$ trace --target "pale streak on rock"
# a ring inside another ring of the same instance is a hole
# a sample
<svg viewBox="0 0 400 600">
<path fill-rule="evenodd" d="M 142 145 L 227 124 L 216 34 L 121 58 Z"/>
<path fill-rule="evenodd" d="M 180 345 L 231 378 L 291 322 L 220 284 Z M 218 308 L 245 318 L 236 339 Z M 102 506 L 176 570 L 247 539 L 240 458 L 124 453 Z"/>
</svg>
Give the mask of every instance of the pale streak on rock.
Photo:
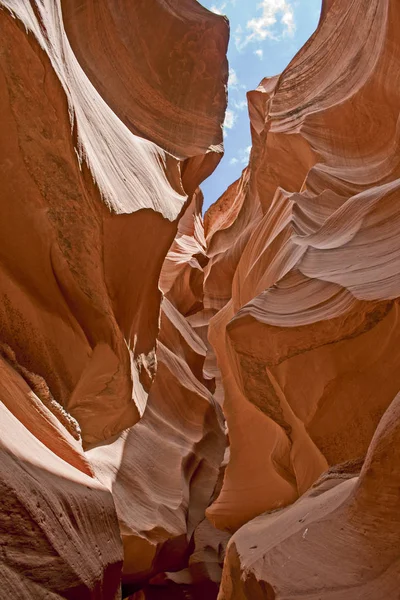
<svg viewBox="0 0 400 600">
<path fill-rule="evenodd" d="M 35 3 L 35 12 L 30 4 L 5 0 L 1 3 L 24 23 L 25 27 L 34 34 L 42 48 L 46 52 L 67 96 L 72 127 L 76 124 L 78 139 L 78 153 L 81 160 L 86 160 L 105 200 L 111 209 L 118 214 L 129 214 L 144 208 L 151 208 L 171 220 L 176 219 L 186 199 L 184 190 L 180 187 L 173 189 L 169 183 L 166 172 L 169 167 L 178 171 L 178 162 L 170 157 L 152 142 L 134 135 L 122 122 L 104 100 L 89 79 L 75 56 L 64 30 L 61 1 L 47 0 L 43 3 Z"/>
<path fill-rule="evenodd" d="M 192 0 L 32 0 L 26 3 L 3 0 L 1 12 L 0 95 L 2 122 L 0 133 L 1 204 L 0 291 L 1 346 L 0 377 L 3 508 L 0 520 L 4 548 L 0 590 L 22 598 L 119 598 L 119 581 L 134 600 L 189 597 L 215 599 L 228 542 L 219 600 L 326 599 L 397 599 L 399 584 L 399 368 L 399 212 L 400 10 L 396 0 L 324 0 L 318 29 L 281 75 L 266 79 L 248 97 L 253 143 L 248 167 L 202 219 L 200 184 L 220 161 L 227 67 L 227 22 Z"/>
<path fill-rule="evenodd" d="M 334 474 L 324 476 L 292 506 L 278 512 L 260 516 L 239 530 L 232 538 L 228 548 L 228 556 L 218 600 L 270 599 L 281 597 L 290 600 L 303 596 L 311 600 L 322 598 L 329 600 L 374 600 L 383 596 L 394 600 L 398 594 L 400 578 L 397 542 L 400 532 L 400 522 L 397 509 L 400 498 L 399 478 L 397 470 L 400 429 L 400 397 L 397 395 L 384 415 L 373 438 L 364 464 L 359 475 L 356 466 L 352 474 L 349 465 L 338 466 Z"/>
<path fill-rule="evenodd" d="M 163 262 L 175 238 L 180 214 L 189 210 L 181 226 L 183 255 L 182 272 L 201 267 L 197 255 L 203 239 L 199 183 L 216 167 L 222 155 L 222 126 L 226 100 L 228 26 L 224 19 L 187 0 L 184 13 L 172 2 L 126 3 L 118 24 L 100 19 L 92 29 L 83 11 L 116 9 L 116 2 L 81 2 L 1 0 L 0 105 L 1 238 L 0 263 L 1 374 L 0 395 L 2 456 L 0 529 L 2 546 L 1 593 L 22 598 L 121 598 L 120 583 L 145 585 L 148 578 L 168 568 L 184 567 L 192 538 L 213 495 L 226 443 L 221 414 L 211 395 L 212 382 L 202 378 L 206 347 L 172 301 L 178 272 L 169 275 L 171 300 L 165 299 L 165 313 L 160 317 L 161 294 L 158 284 Z M 147 61 L 135 56 L 136 38 L 130 48 L 131 62 L 112 65 L 113 75 L 123 83 L 125 95 L 111 81 L 105 70 L 125 45 L 133 20 L 139 28 L 149 22 L 159 23 L 164 37 L 155 45 L 148 30 Z M 153 69 L 159 58 L 171 59 L 170 88 Z M 193 306 L 202 307 L 202 275 L 193 289 Z M 137 82 L 141 97 L 134 101 L 128 90 Z M 180 58 L 190 56 L 190 77 Z"/>
<path fill-rule="evenodd" d="M 397 453 L 398 408 L 399 372 L 399 324 L 400 268 L 398 239 L 400 166 L 399 157 L 400 72 L 399 5 L 394 0 L 324 1 L 317 30 L 280 76 L 264 80 L 248 97 L 253 144 L 249 164 L 239 181 L 205 215 L 207 250 L 210 257 L 205 280 L 205 305 L 214 309 L 208 332 L 221 373 L 231 454 L 220 495 L 207 512 L 209 519 L 222 529 L 236 531 L 228 548 L 219 600 L 319 598 L 397 598 L 400 578 L 398 551 L 393 550 L 398 534 L 398 521 L 392 505 L 398 500 Z M 360 476 L 356 467 L 349 480 L 347 467 L 368 455 Z M 329 466 L 337 465 L 334 476 L 327 474 L 307 491 L 310 485 Z M 218 280 L 223 294 L 216 293 Z"/>
</svg>

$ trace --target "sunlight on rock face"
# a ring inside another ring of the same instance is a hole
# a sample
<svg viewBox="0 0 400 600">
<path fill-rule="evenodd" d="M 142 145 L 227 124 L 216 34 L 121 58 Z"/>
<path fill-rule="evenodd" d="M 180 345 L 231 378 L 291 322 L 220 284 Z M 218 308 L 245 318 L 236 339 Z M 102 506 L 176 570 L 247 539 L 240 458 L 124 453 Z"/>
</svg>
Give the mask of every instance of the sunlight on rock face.
<svg viewBox="0 0 400 600">
<path fill-rule="evenodd" d="M 245 7 L 249 17 L 231 29 L 234 50 L 251 68 L 264 69 L 272 48 L 287 48 L 280 75 L 275 69 L 248 93 L 240 63 L 227 65 L 229 24 L 223 13 L 238 10 L 239 2 L 224 0 L 204 6 L 194 0 L 82 0 L 33 0 L 29 3 L 0 0 L 1 198 L 0 294 L 1 598 L 91 599 L 296 600 L 398 600 L 399 566 L 400 331 L 399 326 L 400 268 L 399 216 L 400 6 L 395 0 L 325 0 L 316 18 L 316 1 L 265 0 Z M 203 217 L 202 183 L 215 171 L 226 189 Z M 311 35 L 295 57 L 305 14 Z M 219 169 L 224 131 L 227 145 L 238 143 Z M 224 164 L 240 178 L 226 186 Z M 243 121 L 252 139 L 239 137 Z"/>
<path fill-rule="evenodd" d="M 233 180 L 238 178 L 248 161 L 244 156 L 248 147 L 251 143 L 246 92 L 255 88 L 264 77 L 279 74 L 284 69 L 317 27 L 321 11 L 321 0 L 304 0 L 297 2 L 290 0 L 270 0 L 261 3 L 257 0 L 236 1 L 228 0 L 215 3 L 210 0 L 202 0 L 204 5 L 217 14 L 226 14 L 230 22 L 231 35 L 228 51 L 229 68 L 228 91 L 228 119 L 224 128 L 224 137 L 225 155 L 219 167 L 201 187 L 205 196 L 204 209 L 208 208 L 227 188 Z"/>
</svg>

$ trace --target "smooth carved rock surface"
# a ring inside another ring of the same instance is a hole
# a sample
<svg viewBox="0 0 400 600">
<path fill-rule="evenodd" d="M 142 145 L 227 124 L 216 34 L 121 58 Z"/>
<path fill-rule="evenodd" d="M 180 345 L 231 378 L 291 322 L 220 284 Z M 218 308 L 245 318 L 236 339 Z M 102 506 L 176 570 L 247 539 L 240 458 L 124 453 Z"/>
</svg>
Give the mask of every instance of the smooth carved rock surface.
<svg viewBox="0 0 400 600">
<path fill-rule="evenodd" d="M 188 270 L 166 265 L 163 274 L 170 293 L 163 303 L 159 282 L 163 262 L 176 236 L 188 238 L 196 220 L 200 243 L 202 223 L 198 185 L 216 167 L 222 155 L 222 126 L 226 105 L 228 25 L 223 18 L 209 12 L 194 1 L 94 2 L 0 0 L 0 8 L 0 160 L 1 188 L 0 309 L 1 487 L 1 543 L 0 596 L 6 598 L 116 598 L 121 596 L 121 583 L 135 590 L 160 571 L 185 567 L 192 548 L 192 538 L 203 521 L 219 477 L 226 444 L 222 413 L 211 395 L 212 381 L 202 378 L 206 347 L 185 318 L 185 307 L 171 301 L 187 279 L 193 282 L 191 305 L 202 308 L 202 279 L 196 275 L 198 253 L 205 255 L 205 246 L 198 250 L 193 238 L 193 260 Z"/>
<path fill-rule="evenodd" d="M 328 466 L 365 456 L 379 420 L 400 388 L 399 359 L 399 268 L 397 227 L 399 182 L 398 123 L 400 100 L 396 85 L 399 80 L 400 52 L 396 31 L 400 21 L 398 2 L 337 1 L 325 5 L 319 28 L 279 77 L 264 80 L 257 90 L 248 94 L 253 145 L 249 165 L 242 176 L 212 208 L 205 217 L 207 249 L 210 260 L 205 273 L 204 306 L 217 311 L 210 323 L 209 338 L 215 350 L 222 377 L 225 398 L 223 406 L 229 432 L 231 454 L 221 494 L 207 514 L 218 527 L 235 530 L 256 515 L 288 505 L 304 493 Z"/>
<path fill-rule="evenodd" d="M 205 269 L 204 306 L 215 313 L 209 323 L 209 336 L 220 370 L 231 455 L 220 495 L 206 513 L 215 526 L 235 532 L 229 543 L 219 600 L 317 598 L 398 598 L 400 583 L 397 516 L 393 507 L 400 501 L 396 441 L 398 422 L 399 359 L 399 327 L 400 265 L 398 239 L 400 171 L 398 141 L 400 105 L 399 83 L 400 51 L 399 41 L 400 7 L 396 1 L 325 1 L 318 29 L 280 76 L 266 79 L 248 97 L 253 146 L 248 167 L 205 216 L 208 263 Z M 367 456 L 360 474 L 340 475 L 352 464 L 361 464 Z M 329 473 L 314 483 L 330 466 L 337 471 L 334 481 Z"/>
<path fill-rule="evenodd" d="M 248 97 L 252 150 L 248 167 L 202 218 L 201 182 L 214 171 L 222 155 L 222 127 L 226 104 L 228 22 L 193 0 L 0 0 L 0 214 L 0 598 L 175 600 L 296 600 L 398 600 L 400 587 L 399 456 L 400 438 L 399 221 L 400 7 L 396 0 L 324 0 L 318 29 L 281 75 L 264 80 Z"/>
<path fill-rule="evenodd" d="M 384 415 L 375 433 L 360 473 L 360 463 L 346 463 L 327 473 L 293 505 L 283 510 L 261 516 L 242 527 L 233 537 L 229 546 L 219 599 L 254 600 L 284 598 L 289 600 L 302 597 L 312 600 L 326 599 L 345 600 L 376 600 L 383 597 L 395 600 L 399 595 L 400 577 L 398 542 L 400 534 L 400 523 L 398 508 L 400 498 L 398 469 L 400 430 L 400 395 L 393 401 Z"/>
</svg>

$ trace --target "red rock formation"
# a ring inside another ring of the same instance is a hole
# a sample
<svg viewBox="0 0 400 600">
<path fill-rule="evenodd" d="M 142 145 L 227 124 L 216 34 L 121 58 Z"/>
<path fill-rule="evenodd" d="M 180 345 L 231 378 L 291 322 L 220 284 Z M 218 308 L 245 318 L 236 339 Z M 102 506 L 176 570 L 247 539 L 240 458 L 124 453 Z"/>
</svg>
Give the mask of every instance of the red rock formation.
<svg viewBox="0 0 400 600">
<path fill-rule="evenodd" d="M 129 596 L 135 600 L 166 598 L 216 599 L 224 561 L 220 600 L 296 599 L 397 600 L 400 587 L 398 450 L 400 419 L 398 234 L 400 70 L 400 8 L 396 0 L 325 0 L 318 29 L 281 75 L 265 80 L 248 97 L 253 146 L 248 168 L 201 219 L 202 195 L 198 187 L 220 161 L 227 72 L 227 22 L 192 0 L 30 0 L 0 0 L 0 94 L 2 126 L 0 130 L 0 297 L 0 487 L 0 596 L 24 598 L 114 599 Z"/>
<path fill-rule="evenodd" d="M 0 98 L 3 124 L 0 129 L 1 225 L 0 273 L 1 365 L 0 398 L 4 412 L 2 443 L 4 450 L 0 479 L 3 487 L 1 533 L 6 549 L 1 555 L 0 588 L 10 598 L 119 598 L 122 560 L 124 581 L 132 584 L 169 567 L 186 566 L 190 540 L 212 497 L 225 447 L 222 419 L 201 372 L 206 349 L 177 308 L 165 300 L 159 336 L 161 292 L 158 283 L 164 259 L 175 237 L 180 215 L 203 178 L 214 169 L 222 154 L 222 128 L 226 99 L 228 27 L 224 19 L 209 12 L 194 1 L 94 2 L 0 0 Z M 193 287 L 201 305 L 202 284 Z M 180 288 L 171 274 L 171 287 Z M 145 411 L 141 424 L 133 427 Z"/>
<path fill-rule="evenodd" d="M 157 352 L 157 372 L 144 415 L 139 423 L 115 440 L 86 452 L 99 479 L 112 491 L 120 523 L 124 550 L 123 581 L 128 591 L 141 586 L 160 572 L 180 570 L 186 566 L 192 534 L 204 518 L 204 513 L 212 498 L 225 448 L 225 437 L 222 426 L 222 419 L 210 392 L 202 382 L 202 366 L 205 354 L 205 347 L 192 329 L 169 301 L 165 298 L 163 302 L 160 334 Z"/>
<path fill-rule="evenodd" d="M 224 306 L 211 321 L 210 336 L 223 377 L 226 415 L 231 445 L 231 458 L 220 497 L 208 513 L 216 525 L 234 530 L 256 514 L 289 504 L 308 489 L 327 466 L 365 455 L 379 420 L 399 388 L 397 307 L 398 283 L 397 236 L 391 228 L 397 213 L 398 162 L 397 131 L 400 95 L 388 92 L 398 75 L 400 56 L 395 32 L 400 15 L 395 2 L 353 2 L 349 5 L 338 0 L 326 8 L 318 30 L 278 79 L 265 80 L 249 97 L 253 142 L 250 164 L 240 181 L 206 215 L 208 251 L 212 257 L 205 280 L 205 303 Z M 223 298 L 216 300 L 216 282 L 222 280 Z M 363 26 L 356 37 L 352 33 L 362 14 Z"/>
<path fill-rule="evenodd" d="M 230 441 L 230 456 L 221 493 L 207 513 L 212 523 L 236 533 L 230 542 L 219 599 L 272 598 L 397 598 L 400 581 L 398 561 L 396 516 L 389 516 L 399 495 L 394 490 L 396 453 L 389 450 L 397 419 L 397 401 L 389 408 L 400 387 L 398 300 L 400 294 L 397 222 L 400 173 L 398 148 L 400 48 L 397 32 L 400 22 L 400 8 L 396 1 L 325 2 L 317 31 L 280 76 L 264 80 L 257 90 L 248 94 L 253 144 L 249 168 L 205 216 L 207 248 L 210 259 L 205 278 L 205 304 L 217 311 L 211 320 L 209 334 L 221 372 L 225 398 L 223 405 Z M 307 492 L 327 467 L 361 459 L 368 457 L 360 476 L 342 483 L 340 475 L 333 484 L 325 477 Z M 387 543 L 384 513 L 393 526 L 393 535 Z M 373 486 L 383 490 L 378 502 Z M 247 524 L 253 517 L 276 510 Z M 387 450 L 375 454 L 382 443 Z"/>
<path fill-rule="evenodd" d="M 292 506 L 280 511 L 258 517 L 240 529 L 233 537 L 229 547 L 219 600 L 236 599 L 234 600 L 285 598 L 289 600 L 302 597 L 312 600 L 322 599 L 355 600 L 376 600 L 383 597 L 395 600 L 398 596 L 400 587 L 399 553 L 400 521 L 398 511 L 400 499 L 398 470 L 400 439 L 400 396 L 397 396 L 384 415 L 374 435 L 362 471 L 358 473 L 360 465 L 347 463 L 326 474 Z"/>
<path fill-rule="evenodd" d="M 1 415 L 0 420 L 0 523 L 1 543 L 0 598 L 119 598 L 120 574 L 123 557 L 119 529 L 112 497 L 106 488 L 94 478 L 80 446 L 73 436 L 74 430 L 58 419 L 51 405 L 47 405 L 33 391 L 23 376 L 17 373 L 8 360 L 1 359 L 0 370 Z"/>
</svg>

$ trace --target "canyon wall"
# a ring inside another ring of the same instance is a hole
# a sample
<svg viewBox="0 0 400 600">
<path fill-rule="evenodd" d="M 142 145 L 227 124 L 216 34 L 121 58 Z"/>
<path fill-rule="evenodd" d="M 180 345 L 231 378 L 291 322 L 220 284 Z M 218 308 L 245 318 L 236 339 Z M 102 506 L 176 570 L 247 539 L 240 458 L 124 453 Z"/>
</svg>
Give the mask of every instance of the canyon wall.
<svg viewBox="0 0 400 600">
<path fill-rule="evenodd" d="M 248 97 L 252 144 L 249 166 L 202 218 L 201 182 L 213 172 L 222 157 L 222 127 L 226 106 L 228 22 L 193 0 L 0 0 L 0 176 L 0 371 L 0 504 L 0 598 L 95 599 L 293 600 L 300 597 L 309 600 L 398 600 L 400 585 L 399 451 L 400 437 L 399 303 L 400 289 L 399 222 L 400 7 L 397 0 L 324 0 L 318 29 L 281 75 L 264 80 Z"/>
<path fill-rule="evenodd" d="M 2 598 L 116 598 L 135 590 L 155 574 L 187 564 L 194 533 L 203 521 L 218 479 L 226 443 L 222 412 L 212 397 L 212 384 L 201 372 L 207 348 L 184 317 L 202 303 L 202 279 L 196 276 L 205 255 L 203 234 L 188 248 L 185 241 L 201 221 L 198 185 L 216 167 L 222 155 L 222 126 L 226 105 L 228 24 L 193 1 L 16 1 L 0 1 L 1 209 L 0 287 L 1 351 L 1 545 L 0 594 Z M 171 303 L 175 294 L 180 294 L 180 284 L 192 285 L 193 297 L 186 307 Z M 174 262 L 174 239 L 190 263 L 188 278 Z M 171 247 L 162 277 L 168 293 L 164 299 L 159 284 L 161 269 Z"/>
<path fill-rule="evenodd" d="M 205 274 L 205 306 L 214 313 L 209 325 L 209 337 L 219 365 L 231 454 L 220 495 L 206 513 L 213 524 L 234 534 L 229 544 L 219 600 L 265 599 L 397 599 L 400 590 L 399 539 L 400 534 L 398 457 L 399 325 L 400 268 L 398 224 L 400 212 L 400 161 L 399 146 L 400 84 L 399 3 L 394 1 L 335 0 L 324 4 L 318 29 L 280 76 L 264 80 L 248 97 L 252 139 L 251 159 L 241 178 L 209 210 L 204 220 L 209 261 Z"/>
</svg>

